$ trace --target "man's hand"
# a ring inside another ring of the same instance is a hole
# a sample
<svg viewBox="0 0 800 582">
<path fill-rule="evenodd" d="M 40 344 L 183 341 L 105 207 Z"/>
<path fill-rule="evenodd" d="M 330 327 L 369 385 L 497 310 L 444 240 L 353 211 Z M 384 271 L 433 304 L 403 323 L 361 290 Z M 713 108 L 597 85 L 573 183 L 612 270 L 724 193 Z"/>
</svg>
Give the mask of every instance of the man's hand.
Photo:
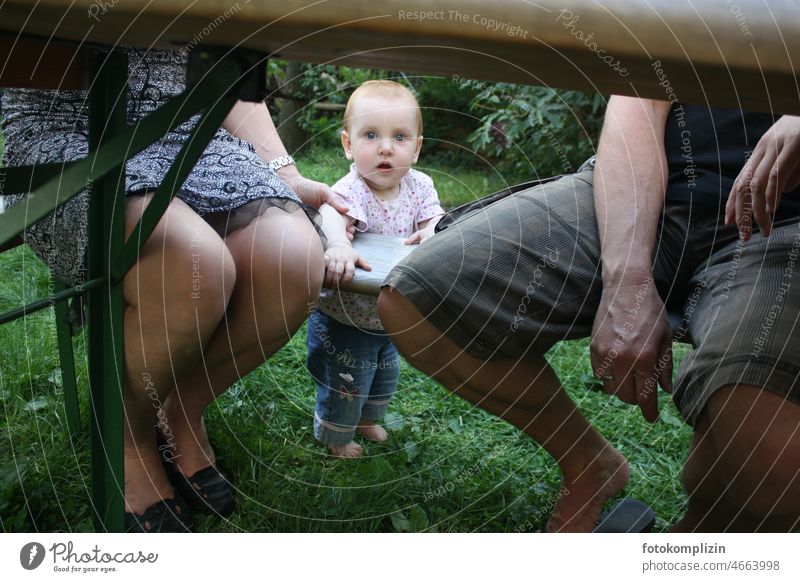
<svg viewBox="0 0 800 582">
<path fill-rule="evenodd" d="M 328 247 L 325 252 L 325 261 L 326 267 L 324 281 L 324 286 L 331 288 L 335 288 L 339 286 L 345 286 L 351 282 L 355 271 L 355 267 L 359 267 L 367 271 L 371 271 L 371 267 L 364 258 L 355 251 L 350 244 L 339 243 Z"/>
<path fill-rule="evenodd" d="M 726 225 L 736 224 L 743 240 L 748 240 L 752 233 L 752 222 L 754 218 L 764 236 L 769 236 L 775 211 L 779 204 L 782 193 L 795 189 L 800 183 L 800 117 L 784 115 L 759 140 L 751 156 L 737 177 L 732 188 L 726 205 L 725 220 Z"/>
<path fill-rule="evenodd" d="M 616 395 L 625 402 L 639 406 L 645 419 L 653 423 L 658 417 L 657 383 L 668 392 L 672 392 L 672 332 L 665 317 L 665 310 L 651 274 L 628 277 L 617 285 L 605 287 L 593 326 L 590 350 L 594 374 L 603 381 L 605 392 Z"/>
</svg>

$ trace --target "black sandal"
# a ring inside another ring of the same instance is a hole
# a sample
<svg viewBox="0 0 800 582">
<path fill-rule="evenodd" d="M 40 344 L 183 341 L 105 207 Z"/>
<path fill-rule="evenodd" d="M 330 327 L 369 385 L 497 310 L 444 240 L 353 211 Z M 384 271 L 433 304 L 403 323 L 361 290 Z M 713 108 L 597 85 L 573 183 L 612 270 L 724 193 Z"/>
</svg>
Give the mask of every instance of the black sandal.
<svg viewBox="0 0 800 582">
<path fill-rule="evenodd" d="M 166 452 L 171 449 L 166 444 L 165 440 L 160 430 L 156 430 L 159 451 L 161 452 L 163 466 L 171 483 L 193 511 L 210 514 L 225 518 L 231 515 L 235 507 L 234 486 L 231 479 L 212 465 L 198 471 L 190 478 L 179 471 L 173 457 Z"/>
<path fill-rule="evenodd" d="M 195 511 L 214 515 L 225 518 L 231 515 L 235 507 L 234 487 L 230 479 L 215 467 L 210 466 L 200 470 L 190 477 L 179 472 L 173 463 L 168 470 L 168 475 L 175 488 L 185 499 L 190 508 Z"/>
<path fill-rule="evenodd" d="M 191 532 L 194 524 L 192 513 L 183 500 L 177 494 L 175 498 L 162 500 L 150 506 L 141 514 L 125 512 L 124 517 L 125 532 L 130 533 L 178 533 Z"/>
</svg>

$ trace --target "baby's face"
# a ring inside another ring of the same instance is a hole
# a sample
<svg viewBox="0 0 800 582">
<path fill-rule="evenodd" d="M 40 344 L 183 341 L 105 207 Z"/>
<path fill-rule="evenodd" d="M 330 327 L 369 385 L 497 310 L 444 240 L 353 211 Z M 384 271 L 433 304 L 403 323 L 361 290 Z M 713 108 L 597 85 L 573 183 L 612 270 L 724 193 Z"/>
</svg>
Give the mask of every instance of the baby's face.
<svg viewBox="0 0 800 582">
<path fill-rule="evenodd" d="M 418 157 L 422 141 L 422 136 L 417 135 L 417 106 L 411 99 L 404 97 L 365 96 L 360 98 L 352 105 L 349 131 L 342 131 L 342 143 L 348 159 L 354 160 L 358 172 L 374 192 L 393 192 Z"/>
</svg>

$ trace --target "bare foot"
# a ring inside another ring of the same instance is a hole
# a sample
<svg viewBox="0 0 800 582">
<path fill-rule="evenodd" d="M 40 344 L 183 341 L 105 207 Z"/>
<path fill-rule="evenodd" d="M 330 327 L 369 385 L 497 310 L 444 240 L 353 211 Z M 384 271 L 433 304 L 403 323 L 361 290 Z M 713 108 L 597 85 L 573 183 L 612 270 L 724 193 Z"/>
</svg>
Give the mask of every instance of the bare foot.
<svg viewBox="0 0 800 582">
<path fill-rule="evenodd" d="M 126 448 L 124 453 L 125 499 L 125 512 L 143 514 L 147 508 L 163 499 L 174 498 L 174 491 L 167 477 L 155 447 L 154 442 L 151 448 L 142 449 Z"/>
<path fill-rule="evenodd" d="M 330 446 L 329 448 L 333 456 L 341 459 L 356 458 L 363 455 L 363 447 L 352 441 L 342 446 Z"/>
<path fill-rule="evenodd" d="M 604 504 L 623 489 L 629 480 L 629 466 L 624 456 L 609 445 L 601 454 L 594 459 L 575 477 L 569 480 L 565 476 L 559 492 L 559 497 L 546 528 L 548 532 L 591 532 L 596 525 Z"/>
<path fill-rule="evenodd" d="M 357 424 L 356 433 L 364 437 L 373 442 L 382 443 L 386 441 L 388 437 L 387 431 L 380 425 L 372 421 L 362 421 Z"/>
</svg>

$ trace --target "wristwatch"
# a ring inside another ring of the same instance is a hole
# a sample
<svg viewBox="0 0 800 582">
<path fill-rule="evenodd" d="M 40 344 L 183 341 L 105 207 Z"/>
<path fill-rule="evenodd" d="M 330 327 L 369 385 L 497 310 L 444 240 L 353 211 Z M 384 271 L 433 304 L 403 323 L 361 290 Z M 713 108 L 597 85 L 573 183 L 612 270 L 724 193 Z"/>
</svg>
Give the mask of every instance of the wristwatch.
<svg viewBox="0 0 800 582">
<path fill-rule="evenodd" d="M 295 160 L 289 155 L 283 155 L 279 157 L 272 160 L 268 163 L 269 167 L 274 171 L 275 171 L 286 166 L 293 165 L 295 164 Z"/>
</svg>

